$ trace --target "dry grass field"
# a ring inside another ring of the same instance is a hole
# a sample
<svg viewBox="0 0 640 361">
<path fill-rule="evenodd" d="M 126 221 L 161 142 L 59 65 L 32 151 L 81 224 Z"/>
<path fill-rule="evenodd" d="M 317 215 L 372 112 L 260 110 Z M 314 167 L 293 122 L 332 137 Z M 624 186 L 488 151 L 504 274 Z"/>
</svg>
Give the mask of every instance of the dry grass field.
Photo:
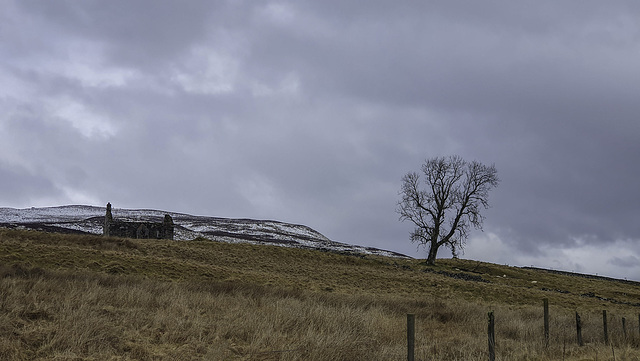
<svg viewBox="0 0 640 361">
<path fill-rule="evenodd" d="M 278 247 L 196 241 L 186 242 L 105 238 L 98 236 L 68 235 L 0 229 L 0 360 L 406 360 L 406 313 L 416 314 L 416 360 L 487 360 L 487 311 L 496 312 L 496 360 L 640 360 L 639 338 L 640 284 L 577 277 L 465 260 L 441 260 L 436 267 L 425 267 L 420 260 L 348 255 Z M 551 318 L 549 346 L 545 345 L 543 334 L 542 299 L 549 298 Z M 584 347 L 576 345 L 575 311 L 582 315 Z M 602 341 L 602 309 L 608 310 L 610 346 Z M 626 319 L 626 339 L 622 327 L 622 316 Z"/>
</svg>

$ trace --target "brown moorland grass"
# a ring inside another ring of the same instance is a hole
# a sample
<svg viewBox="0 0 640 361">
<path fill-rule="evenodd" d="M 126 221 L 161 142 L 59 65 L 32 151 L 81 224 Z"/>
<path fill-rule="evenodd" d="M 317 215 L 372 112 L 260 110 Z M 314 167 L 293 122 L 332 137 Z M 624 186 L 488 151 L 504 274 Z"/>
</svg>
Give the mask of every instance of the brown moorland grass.
<svg viewBox="0 0 640 361">
<path fill-rule="evenodd" d="M 486 313 L 492 309 L 496 316 L 497 360 L 614 360 L 640 360 L 638 326 L 640 285 L 582 278 L 464 260 L 441 260 L 436 267 L 428 268 L 421 261 L 378 257 L 362 257 L 288 248 L 196 241 L 184 242 L 106 238 L 97 236 L 67 235 L 0 229 L 0 360 L 406 360 L 406 313 L 416 313 L 416 360 L 487 360 Z M 551 340 L 547 348 L 543 341 L 541 299 L 551 300 Z M 575 310 L 581 313 L 585 346 L 577 347 L 575 340 Z M 602 309 L 608 310 L 611 347 L 602 342 Z M 627 318 L 627 340 L 622 336 L 621 317 Z"/>
</svg>

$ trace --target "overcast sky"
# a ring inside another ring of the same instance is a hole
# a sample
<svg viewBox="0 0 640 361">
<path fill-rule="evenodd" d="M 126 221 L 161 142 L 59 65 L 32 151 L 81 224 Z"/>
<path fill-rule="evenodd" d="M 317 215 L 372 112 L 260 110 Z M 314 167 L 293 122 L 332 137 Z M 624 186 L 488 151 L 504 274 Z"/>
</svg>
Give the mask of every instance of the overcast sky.
<svg viewBox="0 0 640 361">
<path fill-rule="evenodd" d="M 351 1 L 347 0 L 285 1 L 43 1 L 0 0 L 0 206 L 16 208 L 73 204 L 156 209 L 211 216 L 268 219 L 307 225 L 336 241 L 378 247 L 424 258 L 427 250 L 409 242 L 410 223 L 401 223 L 395 210 L 403 174 L 418 170 L 426 158 L 456 154 L 466 159 L 495 165 L 502 183 L 492 191 L 483 231 L 472 232 L 462 257 L 512 265 L 532 265 L 640 280 L 640 5 L 635 1 Z"/>
</svg>

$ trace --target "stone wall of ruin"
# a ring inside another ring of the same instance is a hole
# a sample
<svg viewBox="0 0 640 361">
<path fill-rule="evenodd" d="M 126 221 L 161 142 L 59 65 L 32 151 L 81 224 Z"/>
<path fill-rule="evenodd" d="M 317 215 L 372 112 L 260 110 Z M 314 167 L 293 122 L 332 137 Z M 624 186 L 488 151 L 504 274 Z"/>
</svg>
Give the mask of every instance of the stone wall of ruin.
<svg viewBox="0 0 640 361">
<path fill-rule="evenodd" d="M 165 215 L 164 222 L 131 222 L 114 220 L 111 210 L 111 204 L 108 202 L 103 228 L 103 236 L 120 237 L 142 239 L 166 239 L 173 240 L 174 236 L 174 226 L 173 221 L 170 215 Z"/>
</svg>

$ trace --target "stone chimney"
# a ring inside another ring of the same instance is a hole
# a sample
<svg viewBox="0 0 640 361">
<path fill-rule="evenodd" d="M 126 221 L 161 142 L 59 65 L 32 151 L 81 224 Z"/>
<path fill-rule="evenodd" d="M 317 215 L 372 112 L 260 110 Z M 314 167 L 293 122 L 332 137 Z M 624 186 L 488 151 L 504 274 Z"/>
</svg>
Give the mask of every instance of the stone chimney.
<svg viewBox="0 0 640 361">
<path fill-rule="evenodd" d="M 174 238 L 174 224 L 172 218 L 169 214 L 164 215 L 163 228 L 164 238 L 166 239 L 173 240 Z"/>
<path fill-rule="evenodd" d="M 113 219 L 111 208 L 111 204 L 107 203 L 103 229 L 103 235 L 106 236 L 110 236 L 110 230 Z"/>
</svg>

